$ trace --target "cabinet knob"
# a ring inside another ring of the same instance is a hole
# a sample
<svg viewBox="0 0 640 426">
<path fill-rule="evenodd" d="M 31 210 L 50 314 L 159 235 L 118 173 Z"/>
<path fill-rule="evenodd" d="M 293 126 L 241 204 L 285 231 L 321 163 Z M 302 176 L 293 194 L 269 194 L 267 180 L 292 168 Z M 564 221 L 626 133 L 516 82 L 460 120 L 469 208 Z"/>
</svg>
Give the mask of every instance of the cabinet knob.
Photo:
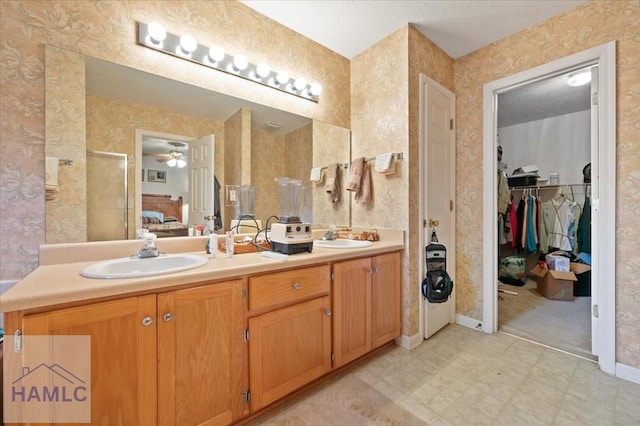
<svg viewBox="0 0 640 426">
<path fill-rule="evenodd" d="M 373 268 L 372 268 L 368 270 L 368 273 L 371 274 L 375 273 L 375 269 Z"/>
<path fill-rule="evenodd" d="M 300 289 L 300 284 L 296 282 L 295 282 L 292 287 L 293 289 L 298 290 Z"/>
<path fill-rule="evenodd" d="M 332 311 L 330 310 L 325 310 L 325 314 L 328 316 L 331 316 L 332 315 Z"/>
<path fill-rule="evenodd" d="M 168 322 L 172 320 L 173 319 L 173 315 L 170 313 L 165 313 L 163 316 L 163 320 L 166 322 Z"/>
<path fill-rule="evenodd" d="M 142 323 L 144 326 L 148 326 L 152 324 L 153 320 L 152 317 L 148 316 L 142 319 Z"/>
</svg>

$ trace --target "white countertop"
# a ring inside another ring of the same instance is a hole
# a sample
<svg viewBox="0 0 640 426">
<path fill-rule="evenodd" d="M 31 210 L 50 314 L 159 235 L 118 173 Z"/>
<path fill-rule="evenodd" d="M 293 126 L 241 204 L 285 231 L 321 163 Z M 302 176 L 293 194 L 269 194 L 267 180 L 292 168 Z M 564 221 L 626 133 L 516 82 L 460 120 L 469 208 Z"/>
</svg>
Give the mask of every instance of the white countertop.
<svg viewBox="0 0 640 426">
<path fill-rule="evenodd" d="M 203 250 L 186 253 L 200 255 L 208 259 L 205 265 L 194 269 L 170 274 L 147 277 L 126 279 L 94 279 L 82 277 L 79 272 L 90 263 L 114 257 L 110 256 L 90 261 L 83 260 L 73 263 L 57 263 L 43 264 L 0 297 L 0 312 L 7 312 L 48 307 L 68 303 L 97 299 L 119 295 L 136 294 L 167 289 L 185 284 L 211 282 L 270 272 L 367 256 L 404 249 L 403 232 L 397 231 L 390 234 L 394 237 L 375 242 L 371 247 L 342 249 L 314 247 L 313 253 L 302 253 L 289 256 L 284 260 L 267 258 L 258 253 L 235 254 L 232 258 L 226 258 L 224 253 L 218 253 L 215 258 L 209 258 Z M 82 245 L 98 246 L 93 243 L 79 243 L 75 245 L 67 245 L 70 250 L 82 249 Z M 126 242 L 127 250 L 131 248 L 131 242 Z M 79 258 L 72 256 L 66 256 L 77 260 Z"/>
</svg>

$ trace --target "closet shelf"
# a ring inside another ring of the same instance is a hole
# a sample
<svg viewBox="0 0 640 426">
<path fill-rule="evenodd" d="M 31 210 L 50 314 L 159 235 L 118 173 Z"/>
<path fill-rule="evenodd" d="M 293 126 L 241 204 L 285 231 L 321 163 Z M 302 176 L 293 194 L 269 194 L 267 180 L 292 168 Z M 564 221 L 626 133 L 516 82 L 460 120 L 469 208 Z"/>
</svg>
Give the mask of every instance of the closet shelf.
<svg viewBox="0 0 640 426">
<path fill-rule="evenodd" d="M 571 187 L 569 188 L 582 187 L 589 187 L 592 183 L 579 183 L 575 184 L 568 184 L 546 185 L 538 185 L 518 186 L 508 188 L 512 191 L 516 190 L 535 189 L 553 189 L 564 188 Z"/>
</svg>

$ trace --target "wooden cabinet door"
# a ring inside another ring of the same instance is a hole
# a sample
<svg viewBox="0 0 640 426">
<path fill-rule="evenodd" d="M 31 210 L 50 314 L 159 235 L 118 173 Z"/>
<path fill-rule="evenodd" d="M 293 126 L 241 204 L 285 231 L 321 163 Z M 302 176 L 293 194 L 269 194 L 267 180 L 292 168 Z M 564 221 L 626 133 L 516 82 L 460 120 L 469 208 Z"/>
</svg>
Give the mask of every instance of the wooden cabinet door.
<svg viewBox="0 0 640 426">
<path fill-rule="evenodd" d="M 40 314 L 26 315 L 23 319 L 23 334 L 28 335 L 87 335 L 91 337 L 91 424 L 100 425 L 146 425 L 153 426 L 157 424 L 156 320 L 156 295 L 149 295 L 68 308 Z"/>
<path fill-rule="evenodd" d="M 401 332 L 401 267 L 400 253 L 396 252 L 377 256 L 371 258 L 371 264 L 374 272 L 371 277 L 371 295 L 372 307 L 371 311 L 372 337 L 372 348 L 374 349 L 400 336 Z"/>
<path fill-rule="evenodd" d="M 247 388 L 246 350 L 243 336 L 244 316 L 242 297 L 242 280 L 236 280 L 175 291 L 158 295 L 158 376 L 159 424 L 184 426 L 195 425 L 227 425 L 243 415 L 242 391 Z"/>
<path fill-rule="evenodd" d="M 353 361 L 371 350 L 371 279 L 372 271 L 370 258 L 364 258 L 337 263 L 333 265 L 334 278 L 333 283 L 333 338 L 334 366 L 339 367 Z"/>
<path fill-rule="evenodd" d="M 331 367 L 331 317 L 329 296 L 325 296 L 257 316 L 249 319 L 250 338 L 249 343 L 250 361 L 251 409 L 255 411 L 273 402 L 330 371 Z"/>
</svg>

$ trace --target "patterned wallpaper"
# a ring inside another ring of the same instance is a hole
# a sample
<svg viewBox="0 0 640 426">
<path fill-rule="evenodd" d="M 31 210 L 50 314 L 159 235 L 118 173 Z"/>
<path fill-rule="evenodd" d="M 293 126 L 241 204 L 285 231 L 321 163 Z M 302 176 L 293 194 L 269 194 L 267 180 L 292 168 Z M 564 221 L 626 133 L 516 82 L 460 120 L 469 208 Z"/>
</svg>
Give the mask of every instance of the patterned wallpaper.
<svg viewBox="0 0 640 426">
<path fill-rule="evenodd" d="M 350 99 L 344 93 L 349 93 L 350 77 L 349 61 L 336 53 L 278 24 L 236 1 L 75 1 L 53 2 L 46 0 L 14 1 L 0 1 L 0 82 L 2 93 L 0 104 L 0 217 L 0 234 L 3 240 L 16 242 L 0 247 L 0 279 L 18 279 L 32 271 L 38 265 L 38 246 L 45 242 L 44 170 L 45 145 L 45 63 L 44 44 L 128 66 L 297 114 L 347 127 L 350 123 Z M 206 44 L 222 44 L 228 52 L 243 52 L 256 62 L 269 62 L 274 69 L 285 69 L 292 73 L 306 75 L 309 80 L 319 80 L 324 87 L 319 104 L 258 85 L 147 49 L 136 44 L 136 21 L 150 22 L 154 20 L 162 21 L 172 33 L 189 32 Z"/>
<path fill-rule="evenodd" d="M 617 40 L 617 211 L 616 215 L 617 241 L 616 261 L 617 347 L 617 361 L 640 369 L 640 255 L 640 167 L 640 51 L 640 0 L 627 1 L 591 1 L 461 58 L 455 61 L 455 92 L 457 96 L 457 254 L 457 309 L 460 314 L 476 318 L 482 318 L 482 216 L 477 209 L 482 203 L 482 92 L 484 84 L 495 80 L 613 40 Z"/>
<path fill-rule="evenodd" d="M 250 155 L 251 146 L 245 147 L 243 140 L 244 127 L 250 126 L 250 111 L 243 108 L 237 112 L 225 121 L 224 162 L 224 171 L 225 181 L 222 185 L 221 192 L 226 194 L 226 190 L 224 185 L 236 185 L 238 186 L 251 184 L 251 179 L 243 180 L 242 167 L 244 155 Z M 228 206 L 225 200 L 223 215 L 223 228 L 228 228 L 231 218 L 236 218 L 236 206 Z M 250 175 L 251 170 L 247 171 Z"/>
<path fill-rule="evenodd" d="M 325 167 L 331 163 L 348 163 L 350 158 L 350 151 L 351 133 L 349 129 L 314 120 L 312 127 L 313 139 L 314 141 L 312 167 Z M 313 208 L 312 215 L 314 219 L 314 223 L 326 227 L 331 225 L 346 226 L 350 225 L 350 198 L 343 194 L 339 202 L 332 203 L 325 189 L 325 178 L 321 183 L 310 183 L 313 202 Z M 341 182 L 339 187 L 344 188 L 344 183 L 348 172 L 341 166 L 340 173 Z M 309 179 L 309 174 L 305 177 Z"/>
<path fill-rule="evenodd" d="M 257 218 L 263 221 L 263 226 L 270 215 L 278 215 L 280 210 L 278 192 L 276 184 L 274 180 L 275 176 L 283 176 L 285 172 L 285 137 L 275 132 L 271 132 L 261 128 L 252 128 L 252 169 L 251 184 L 256 187 L 256 207 L 255 212 Z"/>
</svg>

